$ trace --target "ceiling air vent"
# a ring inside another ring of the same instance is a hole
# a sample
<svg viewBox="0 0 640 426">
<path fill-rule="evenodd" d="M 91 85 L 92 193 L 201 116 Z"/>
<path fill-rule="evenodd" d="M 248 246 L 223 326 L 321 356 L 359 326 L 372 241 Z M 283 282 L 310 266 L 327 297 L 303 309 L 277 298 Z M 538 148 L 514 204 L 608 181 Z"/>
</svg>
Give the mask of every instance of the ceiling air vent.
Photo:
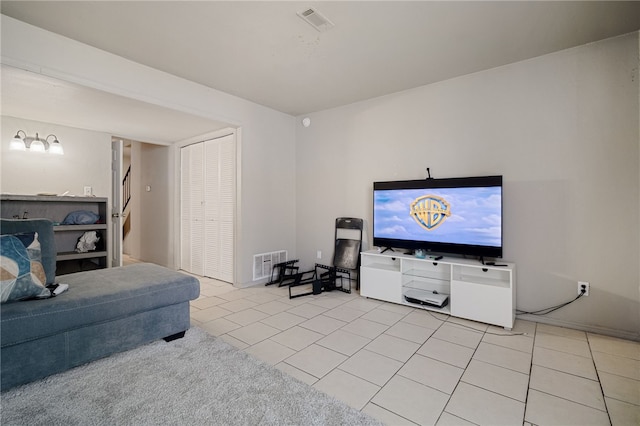
<svg viewBox="0 0 640 426">
<path fill-rule="evenodd" d="M 330 21 L 318 11 L 312 8 L 309 8 L 297 13 L 299 17 L 300 17 L 308 23 L 313 27 L 320 32 L 326 31 L 335 25 Z"/>
</svg>

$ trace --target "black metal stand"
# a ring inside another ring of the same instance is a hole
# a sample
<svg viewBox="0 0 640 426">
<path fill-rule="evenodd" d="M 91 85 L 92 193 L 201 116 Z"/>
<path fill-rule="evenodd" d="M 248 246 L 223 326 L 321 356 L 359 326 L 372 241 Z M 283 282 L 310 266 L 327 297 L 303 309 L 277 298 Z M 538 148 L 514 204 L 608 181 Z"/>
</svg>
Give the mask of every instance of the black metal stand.
<svg viewBox="0 0 640 426">
<path fill-rule="evenodd" d="M 297 274 L 296 275 L 294 282 L 289 285 L 289 299 L 315 294 L 320 294 L 322 291 L 322 284 L 320 280 L 317 276 L 317 273 L 315 269 Z M 309 284 L 313 285 L 311 291 L 295 294 L 292 293 L 292 288 L 298 287 L 303 285 L 307 285 Z"/>
<path fill-rule="evenodd" d="M 318 264 L 316 264 L 316 268 L 324 269 L 327 271 L 320 275 L 322 282 L 326 284 L 322 286 L 326 289 L 325 291 L 337 290 L 348 293 L 351 293 L 351 270 L 335 266 L 329 266 Z M 346 279 L 349 285 L 348 287 L 344 287 L 344 280 Z M 336 285 L 338 280 L 340 280 L 340 286 Z"/>
<path fill-rule="evenodd" d="M 266 286 L 274 284 L 278 284 L 278 287 L 285 285 L 285 282 L 291 280 L 295 280 L 297 273 L 298 275 L 299 267 L 293 265 L 299 260 L 297 259 L 274 264 L 272 269 L 270 281 L 264 285 Z"/>
<path fill-rule="evenodd" d="M 348 293 L 351 293 L 351 271 L 347 269 L 334 266 L 329 266 L 316 263 L 314 269 L 312 270 L 296 274 L 294 282 L 289 285 L 289 299 L 315 294 L 319 294 L 323 292 L 336 290 Z M 292 288 L 308 284 L 312 284 L 312 290 L 308 292 L 295 294 L 292 293 Z M 344 281 L 346 279 L 349 285 L 345 288 Z M 340 285 L 336 285 L 339 279 Z M 323 270 L 326 272 L 319 272 Z"/>
</svg>

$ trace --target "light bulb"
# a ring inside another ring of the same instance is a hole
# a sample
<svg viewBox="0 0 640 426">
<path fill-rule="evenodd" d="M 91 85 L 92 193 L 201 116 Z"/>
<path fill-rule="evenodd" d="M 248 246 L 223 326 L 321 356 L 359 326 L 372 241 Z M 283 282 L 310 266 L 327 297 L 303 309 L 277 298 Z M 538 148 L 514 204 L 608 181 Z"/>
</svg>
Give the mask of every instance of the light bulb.
<svg viewBox="0 0 640 426">
<path fill-rule="evenodd" d="M 55 155 L 63 155 L 64 151 L 62 146 L 57 140 L 50 144 L 49 149 L 49 153 Z"/>
<path fill-rule="evenodd" d="M 17 134 L 10 142 L 10 150 L 19 151 L 25 151 L 26 147 L 24 142 Z"/>
<path fill-rule="evenodd" d="M 42 140 L 41 140 L 37 138 L 31 142 L 30 147 L 30 151 L 33 152 L 44 153 L 45 151 L 45 146 Z"/>
</svg>

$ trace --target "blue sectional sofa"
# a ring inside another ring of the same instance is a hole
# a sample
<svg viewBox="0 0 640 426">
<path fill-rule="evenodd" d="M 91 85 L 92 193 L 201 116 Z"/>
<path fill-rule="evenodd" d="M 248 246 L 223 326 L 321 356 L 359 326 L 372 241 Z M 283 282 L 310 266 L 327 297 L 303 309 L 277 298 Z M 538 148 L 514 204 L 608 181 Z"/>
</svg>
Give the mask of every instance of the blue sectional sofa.
<svg viewBox="0 0 640 426">
<path fill-rule="evenodd" d="M 13 234 L 36 230 L 42 249 L 42 262 L 47 273 L 47 282 L 67 283 L 69 290 L 53 298 L 3 303 L 0 307 L 0 324 L 1 390 L 29 382 L 162 338 L 168 341 L 181 337 L 190 326 L 189 301 L 199 297 L 199 281 L 194 277 L 153 264 L 143 263 L 116 268 L 100 269 L 55 277 L 55 246 L 51 221 L 45 219 L 11 220 L 1 219 L 0 234 Z"/>
</svg>

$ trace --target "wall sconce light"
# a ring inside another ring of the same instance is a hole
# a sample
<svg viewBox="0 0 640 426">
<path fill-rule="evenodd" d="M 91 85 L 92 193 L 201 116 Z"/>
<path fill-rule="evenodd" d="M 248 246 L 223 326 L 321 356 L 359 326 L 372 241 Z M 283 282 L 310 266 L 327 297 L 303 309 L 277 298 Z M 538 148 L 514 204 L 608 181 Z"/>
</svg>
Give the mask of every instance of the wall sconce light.
<svg viewBox="0 0 640 426">
<path fill-rule="evenodd" d="M 55 135 L 51 134 L 44 139 L 39 138 L 38 132 L 34 137 L 27 136 L 25 132 L 19 129 L 14 137 L 10 142 L 10 150 L 21 151 L 26 151 L 27 149 L 31 152 L 38 152 L 42 153 L 47 152 L 56 155 L 63 155 L 64 153 L 63 147 Z M 21 132 L 24 136 L 20 136 Z M 50 138 L 54 140 L 50 142 Z"/>
</svg>

